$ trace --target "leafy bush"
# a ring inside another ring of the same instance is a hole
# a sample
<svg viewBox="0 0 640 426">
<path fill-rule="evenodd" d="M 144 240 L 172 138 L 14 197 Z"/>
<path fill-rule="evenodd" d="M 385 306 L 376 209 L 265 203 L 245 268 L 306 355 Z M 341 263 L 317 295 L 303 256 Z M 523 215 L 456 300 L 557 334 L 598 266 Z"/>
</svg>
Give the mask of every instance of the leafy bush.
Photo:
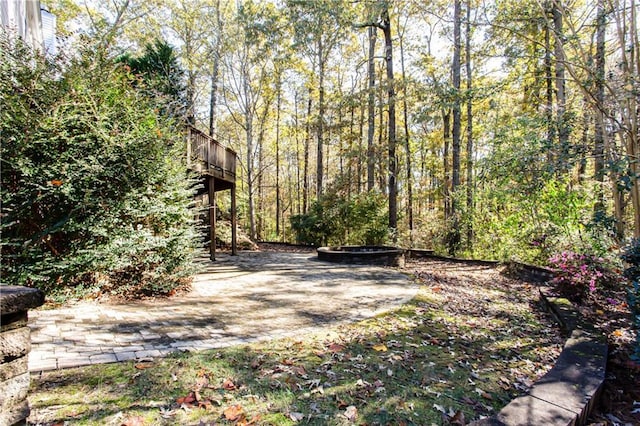
<svg viewBox="0 0 640 426">
<path fill-rule="evenodd" d="M 588 254 L 582 254 L 570 251 L 564 251 L 549 258 L 549 264 L 556 269 L 556 277 L 551 281 L 556 287 L 559 293 L 571 300 L 580 301 L 589 296 L 594 294 L 599 290 L 616 288 L 620 283 L 620 278 L 612 269 L 612 265 L 603 258 Z"/>
<path fill-rule="evenodd" d="M 192 183 L 186 176 L 183 159 L 185 151 L 183 134 L 169 118 L 157 113 L 157 102 L 133 87 L 133 77 L 119 65 L 104 57 L 104 52 L 86 53 L 64 66 L 48 63 L 33 54 L 24 46 L 13 46 L 5 40 L 0 40 L 0 125 L 2 169 L 2 283 L 34 286 L 51 293 L 106 291 L 128 295 L 166 293 L 184 282 L 191 273 L 191 263 L 197 242 L 191 209 Z"/>
<path fill-rule="evenodd" d="M 291 220 L 291 225 L 299 243 L 317 245 L 363 244 L 368 245 L 382 244 L 388 237 L 387 217 L 384 197 L 377 193 L 363 193 L 349 197 L 328 193 L 319 200 L 312 204 L 310 211 L 306 214 L 293 216 Z"/>
<path fill-rule="evenodd" d="M 629 306 L 631 307 L 636 329 L 636 340 L 633 358 L 636 362 L 640 362 L 640 239 L 634 239 L 625 249 L 621 256 L 622 260 L 627 263 L 627 267 L 624 271 L 625 277 L 631 281 L 631 287 L 629 288 L 628 295 Z"/>
</svg>

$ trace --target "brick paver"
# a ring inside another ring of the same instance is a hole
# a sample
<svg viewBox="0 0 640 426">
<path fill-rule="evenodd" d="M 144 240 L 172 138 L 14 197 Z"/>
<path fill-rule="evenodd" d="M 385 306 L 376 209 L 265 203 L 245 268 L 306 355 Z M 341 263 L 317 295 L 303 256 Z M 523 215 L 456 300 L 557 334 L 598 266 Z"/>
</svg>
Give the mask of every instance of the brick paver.
<svg viewBox="0 0 640 426">
<path fill-rule="evenodd" d="M 102 304 L 90 300 L 54 310 L 38 309 L 30 312 L 29 325 L 32 331 L 32 349 L 29 359 L 29 370 L 36 371 L 160 356 L 179 350 L 205 350 L 314 331 L 320 328 L 370 317 L 400 305 L 415 296 L 417 288 L 406 276 L 392 269 L 367 266 L 342 265 L 320 262 L 312 253 L 242 252 L 238 257 L 219 254 L 216 262 L 202 261 L 203 271 L 195 277 L 192 291 L 185 295 L 167 299 L 143 300 L 121 304 Z"/>
</svg>

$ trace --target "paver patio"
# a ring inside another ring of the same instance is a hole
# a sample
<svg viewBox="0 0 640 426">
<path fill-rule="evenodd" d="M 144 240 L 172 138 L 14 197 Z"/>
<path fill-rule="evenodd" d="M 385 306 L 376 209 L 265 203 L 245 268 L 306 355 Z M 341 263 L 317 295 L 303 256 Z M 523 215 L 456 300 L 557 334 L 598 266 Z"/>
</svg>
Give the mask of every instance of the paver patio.
<svg viewBox="0 0 640 426">
<path fill-rule="evenodd" d="M 202 260 L 204 271 L 195 277 L 192 291 L 185 295 L 164 299 L 143 300 L 120 304 L 103 304 L 93 301 L 86 301 L 59 309 L 31 311 L 29 319 L 32 345 L 29 361 L 30 372 L 159 356 L 180 350 L 203 350 L 298 334 L 341 323 L 360 320 L 394 308 L 414 297 L 418 289 L 405 275 L 392 269 L 370 266 L 340 265 L 318 261 L 314 253 L 243 252 L 238 257 L 220 254 L 215 262 Z"/>
</svg>

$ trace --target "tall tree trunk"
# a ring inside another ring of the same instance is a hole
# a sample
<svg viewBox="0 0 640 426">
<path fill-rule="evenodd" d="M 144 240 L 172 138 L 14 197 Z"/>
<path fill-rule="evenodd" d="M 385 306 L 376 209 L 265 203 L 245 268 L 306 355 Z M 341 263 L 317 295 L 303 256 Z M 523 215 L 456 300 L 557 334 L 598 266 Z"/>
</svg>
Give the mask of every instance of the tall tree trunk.
<svg viewBox="0 0 640 426">
<path fill-rule="evenodd" d="M 323 161 L 324 115 L 325 111 L 324 98 L 324 83 L 325 65 L 322 38 L 318 42 L 319 91 L 318 108 L 317 137 L 317 157 L 316 180 L 316 198 L 320 199 L 323 189 Z"/>
<path fill-rule="evenodd" d="M 451 119 L 451 110 L 447 108 L 442 109 L 443 129 L 443 137 L 444 141 L 443 152 L 443 161 L 444 181 L 443 190 L 444 212 L 445 223 L 447 223 L 451 216 L 451 192 L 450 194 L 451 180 L 449 158 L 450 153 L 451 133 L 450 127 Z"/>
<path fill-rule="evenodd" d="M 302 204 L 301 195 L 302 197 L 300 174 L 300 150 L 299 131 L 298 133 L 299 125 L 298 100 L 298 94 L 296 91 L 294 99 L 295 110 L 294 114 L 295 132 L 296 154 L 296 161 L 295 165 L 296 177 L 296 195 L 297 193 L 296 202 L 297 209 L 296 212 L 299 216 L 302 212 L 301 208 Z"/>
<path fill-rule="evenodd" d="M 548 1 L 545 5 L 545 27 L 544 31 L 545 39 L 545 46 L 544 67 L 546 95 L 545 98 L 545 117 L 547 129 L 546 139 L 547 145 L 546 155 L 548 164 L 553 164 L 555 160 L 555 156 L 553 154 L 553 150 L 555 134 L 555 128 L 553 120 L 553 87 L 551 43 L 551 31 L 548 14 L 550 14 L 551 7 Z"/>
<path fill-rule="evenodd" d="M 256 240 L 263 240 L 264 224 L 264 219 L 265 215 L 264 210 L 264 187 L 263 180 L 264 176 L 263 172 L 264 156 L 263 144 L 264 138 L 264 128 L 266 112 L 260 120 L 260 125 L 258 135 L 256 148 L 258 153 L 258 161 L 256 173 L 257 183 L 257 198 L 256 231 Z"/>
<path fill-rule="evenodd" d="M 219 72 L 220 50 L 220 45 L 222 34 L 222 22 L 220 16 L 220 0 L 216 0 L 216 39 L 213 54 L 213 63 L 211 77 L 210 99 L 209 108 L 209 134 L 211 137 L 215 137 L 215 129 L 216 111 L 217 95 Z"/>
<path fill-rule="evenodd" d="M 460 58 L 461 44 L 461 4 L 460 0 L 455 0 L 454 5 L 454 49 L 452 65 L 452 69 L 453 85 L 455 96 L 452 109 L 453 113 L 452 144 L 452 199 L 451 208 L 452 220 L 447 242 L 449 254 L 454 255 L 458 248 L 460 241 L 460 223 L 457 196 L 457 191 L 460 185 L 460 154 L 461 132 L 461 101 L 460 96 L 461 72 L 461 62 Z"/>
<path fill-rule="evenodd" d="M 603 185 L 605 173 L 604 166 L 605 128 L 604 121 L 605 79 L 605 41 L 606 25 L 605 0 L 598 0 L 597 10 L 596 37 L 595 74 L 595 100 L 597 104 L 594 109 L 595 117 L 595 133 L 593 154 L 594 158 L 594 177 L 596 181 L 597 189 L 596 202 L 594 208 L 594 214 L 596 218 L 605 216 L 604 191 Z"/>
<path fill-rule="evenodd" d="M 396 133 L 395 94 L 395 88 L 393 72 L 393 56 L 391 32 L 391 23 L 388 10 L 388 4 L 382 13 L 382 23 L 385 40 L 385 53 L 387 77 L 388 112 L 389 116 L 388 121 L 388 191 L 389 227 L 392 234 L 392 238 L 394 242 L 397 240 L 397 182 Z"/>
<path fill-rule="evenodd" d="M 414 227 L 413 208 L 413 178 L 411 145 L 410 140 L 408 113 L 407 98 L 408 97 L 407 90 L 408 85 L 406 79 L 403 36 L 399 37 L 400 56 L 401 62 L 401 68 L 403 83 L 403 109 L 405 145 L 406 179 L 407 201 L 406 209 L 408 230 L 409 232 L 409 244 L 411 248 L 413 245 L 413 231 Z M 399 20 L 398 21 L 398 27 L 400 27 Z"/>
<path fill-rule="evenodd" d="M 311 89 L 309 89 L 309 95 L 307 111 L 306 122 L 306 134 L 304 146 L 303 169 L 303 213 L 308 213 L 309 183 L 309 154 L 311 135 L 311 108 L 312 106 Z"/>
<path fill-rule="evenodd" d="M 253 147 L 253 119 L 250 112 L 247 112 L 245 118 L 246 151 L 247 177 L 248 206 L 248 210 L 250 225 L 250 233 L 249 237 L 254 241 L 256 240 L 256 227 L 254 203 L 254 184 L 253 186 L 254 172 L 252 163 Z"/>
<path fill-rule="evenodd" d="M 369 191 L 373 190 L 375 182 L 375 155 L 374 144 L 375 122 L 375 65 L 374 61 L 376 37 L 376 29 L 372 26 L 368 27 L 369 37 L 368 77 L 368 119 L 367 142 L 367 190 Z"/>
<path fill-rule="evenodd" d="M 276 93 L 277 98 L 276 121 L 276 138 L 275 142 L 276 154 L 276 238 L 280 239 L 280 215 L 281 211 L 280 176 L 280 124 L 281 102 L 281 75 L 278 73 L 277 88 L 276 86 L 277 95 Z"/>
<path fill-rule="evenodd" d="M 558 170 L 563 172 L 567 170 L 567 166 L 569 153 L 569 129 L 565 118 L 566 104 L 565 79 L 565 69 L 563 21 L 563 12 L 560 8 L 558 2 L 554 1 L 553 6 L 554 40 L 555 66 L 555 70 L 557 114 L 556 118 L 558 133 L 559 154 L 558 165 Z"/>
<path fill-rule="evenodd" d="M 471 6 L 469 1 L 467 1 L 466 14 L 465 41 L 466 90 L 467 89 L 466 103 L 467 121 L 466 165 L 466 198 L 467 218 L 466 229 L 467 249 L 472 250 L 473 234 L 473 208 L 474 204 L 473 195 L 473 189 L 474 185 L 473 178 L 473 131 L 472 98 L 472 77 L 471 54 L 471 26 L 470 22 L 471 14 Z"/>
<path fill-rule="evenodd" d="M 384 103 L 383 89 L 381 86 L 378 92 L 378 102 L 379 106 L 378 111 L 379 124 L 378 125 L 378 137 L 377 146 L 374 151 L 376 156 L 379 156 L 379 161 L 376 162 L 378 170 L 377 174 L 378 181 L 377 185 L 381 193 L 386 193 L 388 188 L 385 180 L 386 174 L 384 168 L 383 153 L 382 149 L 384 145 L 385 136 L 386 138 L 384 115 Z M 380 68 L 380 81 L 384 80 L 382 74 L 383 70 L 384 69 Z"/>
<path fill-rule="evenodd" d="M 362 165 L 363 164 L 362 157 L 364 153 L 363 141 L 364 135 L 364 125 L 365 103 L 360 101 L 359 127 L 358 142 L 358 156 L 356 164 L 357 176 L 357 191 L 359 195 L 362 191 L 363 182 L 363 173 L 364 173 Z M 367 160 L 368 162 L 368 156 L 366 156 Z"/>
</svg>

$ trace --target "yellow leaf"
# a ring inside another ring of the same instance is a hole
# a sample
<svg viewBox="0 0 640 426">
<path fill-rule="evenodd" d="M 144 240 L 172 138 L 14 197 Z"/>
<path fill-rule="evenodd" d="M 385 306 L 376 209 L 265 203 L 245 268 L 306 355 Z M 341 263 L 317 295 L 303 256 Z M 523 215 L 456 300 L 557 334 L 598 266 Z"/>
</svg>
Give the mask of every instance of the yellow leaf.
<svg viewBox="0 0 640 426">
<path fill-rule="evenodd" d="M 389 349 L 383 344 L 377 344 L 379 345 L 374 345 L 373 348 L 376 351 L 381 352 L 385 352 Z"/>
<path fill-rule="evenodd" d="M 231 421 L 236 421 L 242 418 L 243 416 L 243 409 L 241 405 L 232 405 L 225 409 L 223 414 L 224 414 L 225 419 Z"/>
<path fill-rule="evenodd" d="M 596 314 L 600 315 L 604 315 L 604 311 L 599 309 L 597 311 L 596 309 Z"/>
</svg>

